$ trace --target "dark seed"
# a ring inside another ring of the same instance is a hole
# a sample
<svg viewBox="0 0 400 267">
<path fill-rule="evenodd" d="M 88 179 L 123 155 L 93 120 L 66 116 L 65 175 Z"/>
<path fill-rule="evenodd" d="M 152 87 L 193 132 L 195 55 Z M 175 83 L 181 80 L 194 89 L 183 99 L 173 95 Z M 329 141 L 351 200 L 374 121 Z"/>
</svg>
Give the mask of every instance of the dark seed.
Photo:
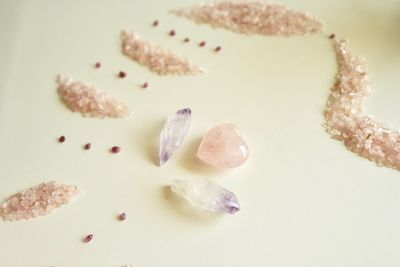
<svg viewBox="0 0 400 267">
<path fill-rule="evenodd" d="M 222 47 L 221 46 L 217 46 L 214 50 L 216 52 L 217 52 L 221 51 Z"/>
<path fill-rule="evenodd" d="M 170 36 L 175 36 L 176 33 L 175 30 L 171 30 L 169 33 Z"/>
<path fill-rule="evenodd" d="M 91 143 L 86 143 L 84 146 L 85 151 L 86 150 L 89 150 L 91 147 Z"/>
<path fill-rule="evenodd" d="M 101 63 L 100 62 L 96 62 L 95 64 L 95 68 L 100 68 L 101 67 Z"/>
<path fill-rule="evenodd" d="M 199 44 L 200 47 L 204 47 L 206 44 L 206 42 L 205 41 L 201 41 Z"/>
<path fill-rule="evenodd" d="M 122 213 L 118 216 L 119 220 L 124 221 L 126 218 L 126 213 Z"/>
<path fill-rule="evenodd" d="M 142 88 L 146 89 L 146 87 L 147 89 L 149 85 L 146 81 L 142 86 Z"/>
<path fill-rule="evenodd" d="M 336 36 L 333 32 L 329 37 L 330 39 L 334 39 Z"/>
<path fill-rule="evenodd" d="M 118 75 L 120 78 L 125 78 L 126 77 L 126 73 L 122 71 L 120 71 Z"/>
<path fill-rule="evenodd" d="M 93 238 L 93 234 L 90 234 L 86 236 L 83 240 L 83 242 L 87 243 L 91 241 Z"/>
<path fill-rule="evenodd" d="M 186 39 L 185 37 L 183 41 L 186 43 L 190 41 L 190 39 L 186 37 Z"/>
<path fill-rule="evenodd" d="M 157 20 L 155 20 L 152 25 L 155 27 L 159 25 L 159 21 Z"/>
<path fill-rule="evenodd" d="M 60 136 L 58 140 L 61 144 L 62 143 L 65 141 L 65 136 Z"/>
<path fill-rule="evenodd" d="M 111 152 L 114 153 L 119 153 L 121 150 L 121 148 L 117 146 L 113 146 L 111 149 Z"/>
</svg>

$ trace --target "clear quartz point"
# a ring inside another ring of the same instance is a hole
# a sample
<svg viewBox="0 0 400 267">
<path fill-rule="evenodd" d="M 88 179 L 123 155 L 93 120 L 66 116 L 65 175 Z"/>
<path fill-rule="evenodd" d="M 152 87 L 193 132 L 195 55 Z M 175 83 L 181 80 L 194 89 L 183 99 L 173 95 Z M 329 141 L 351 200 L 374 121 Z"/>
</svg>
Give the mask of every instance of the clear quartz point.
<svg viewBox="0 0 400 267">
<path fill-rule="evenodd" d="M 170 159 L 175 152 L 179 149 L 183 142 L 189 130 L 191 122 L 191 112 L 190 108 L 186 108 L 179 110 L 174 114 L 168 118 L 164 126 L 160 135 L 159 165 L 161 166 Z"/>
<path fill-rule="evenodd" d="M 196 179 L 182 180 L 174 180 L 171 186 L 171 190 L 178 195 L 184 198 L 191 204 L 194 206 L 217 213 L 227 213 L 232 214 L 240 210 L 240 207 L 237 198 L 234 193 L 211 181 L 207 179 L 201 178 L 194 178 Z"/>
</svg>

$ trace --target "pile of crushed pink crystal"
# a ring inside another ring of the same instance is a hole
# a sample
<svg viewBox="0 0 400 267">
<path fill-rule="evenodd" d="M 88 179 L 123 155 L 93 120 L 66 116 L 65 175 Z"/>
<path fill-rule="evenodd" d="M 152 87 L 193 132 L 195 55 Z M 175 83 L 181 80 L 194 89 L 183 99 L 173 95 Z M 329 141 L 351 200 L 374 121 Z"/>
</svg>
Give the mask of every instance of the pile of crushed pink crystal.
<svg viewBox="0 0 400 267">
<path fill-rule="evenodd" d="M 116 118 L 120 118 L 128 116 L 130 112 L 127 106 L 121 101 L 113 97 L 107 95 L 106 93 L 98 91 L 94 86 L 83 82 L 75 81 L 68 77 L 59 75 L 56 80 L 58 84 L 58 91 L 64 103 L 74 112 L 79 112 L 85 116 L 104 118 L 109 117 Z"/>
<path fill-rule="evenodd" d="M 354 56 L 350 50 L 346 41 L 333 39 L 333 43 L 338 65 L 338 72 L 335 83 L 331 90 L 332 92 L 327 102 L 327 106 L 325 114 L 325 126 L 327 130 L 333 138 L 344 142 L 348 149 L 370 160 L 375 162 L 380 166 L 385 166 L 400 170 L 400 131 L 392 129 L 373 119 L 373 117 L 366 114 L 364 103 L 370 94 L 371 88 L 369 79 L 367 75 L 366 64 L 362 58 Z"/>
<path fill-rule="evenodd" d="M 53 182 L 44 183 L 13 195 L 8 198 L 0 208 L 0 216 L 5 220 L 10 221 L 35 218 L 39 216 L 43 216 L 49 214 L 55 209 L 67 204 L 79 194 L 80 190 L 75 186 L 62 184 L 52 181 Z"/>
<path fill-rule="evenodd" d="M 150 70 L 160 75 L 189 75 L 198 74 L 203 72 L 202 68 L 199 67 L 188 60 L 167 49 L 155 44 L 146 41 L 142 39 L 136 34 L 131 32 L 123 31 L 121 35 L 122 43 L 122 50 L 124 54 L 133 60 L 146 67 Z"/>
<path fill-rule="evenodd" d="M 321 32 L 323 25 L 321 22 L 312 16 L 302 12 L 289 9 L 281 5 L 275 4 L 270 4 L 263 1 L 219 1 L 189 8 L 176 9 L 172 11 L 174 14 L 188 18 L 198 23 L 204 23 L 216 28 L 224 28 L 233 31 L 245 34 L 255 34 L 280 36 L 307 35 Z"/>
</svg>

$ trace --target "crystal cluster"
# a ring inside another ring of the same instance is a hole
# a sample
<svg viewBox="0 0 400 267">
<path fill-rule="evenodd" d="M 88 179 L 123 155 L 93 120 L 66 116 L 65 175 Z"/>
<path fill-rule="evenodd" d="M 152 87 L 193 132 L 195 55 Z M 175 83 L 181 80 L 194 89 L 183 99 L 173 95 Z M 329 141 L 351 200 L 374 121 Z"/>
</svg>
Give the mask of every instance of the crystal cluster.
<svg viewBox="0 0 400 267">
<path fill-rule="evenodd" d="M 327 102 L 325 114 L 325 127 L 334 139 L 344 142 L 345 146 L 351 151 L 370 160 L 375 162 L 380 166 L 385 166 L 400 170 L 400 134 L 399 130 L 393 129 L 377 121 L 371 116 L 366 114 L 364 103 L 370 94 L 371 90 L 371 85 L 367 75 L 366 64 L 362 58 L 354 56 L 348 46 L 348 42 L 341 40 L 333 39 L 333 44 L 336 55 L 338 70 L 335 83 L 331 89 L 331 93 Z"/>
<path fill-rule="evenodd" d="M 175 152 L 179 149 L 183 142 L 189 130 L 191 122 L 191 111 L 189 108 L 185 108 L 177 111 L 177 112 L 168 118 L 164 126 L 160 135 L 159 162 L 160 166 L 170 159 Z"/>
<path fill-rule="evenodd" d="M 175 180 L 172 182 L 171 189 L 173 192 L 187 200 L 192 205 L 203 209 L 218 213 L 227 213 L 232 214 L 240 210 L 240 207 L 237 199 L 234 193 L 228 190 L 209 180 L 202 178 L 194 178 L 196 179 L 184 180 Z"/>
<path fill-rule="evenodd" d="M 94 86 L 78 81 L 74 81 L 68 77 L 59 75 L 56 80 L 58 84 L 58 91 L 63 101 L 71 111 L 75 112 L 79 112 L 86 117 L 93 117 L 104 118 L 108 117 L 113 118 L 121 118 L 129 116 L 130 112 L 127 106 L 122 102 L 113 97 L 109 96 L 103 92 L 99 92 Z"/>
<path fill-rule="evenodd" d="M 125 31 L 123 31 L 121 35 L 122 43 L 122 52 L 131 59 L 146 67 L 153 72 L 157 73 L 159 75 L 193 75 L 202 73 L 203 69 L 194 64 L 187 59 L 176 54 L 169 50 L 152 43 L 142 40 L 137 34 Z"/>
<path fill-rule="evenodd" d="M 269 4 L 262 1 L 218 1 L 189 8 L 176 9 L 172 11 L 174 14 L 188 18 L 198 23 L 203 23 L 208 24 L 215 28 L 224 28 L 236 32 L 244 34 L 255 34 L 281 36 L 307 35 L 321 32 L 323 26 L 321 22 L 312 16 L 302 12 L 289 9 L 281 5 L 275 4 Z"/>
<path fill-rule="evenodd" d="M 234 168 L 243 164 L 249 158 L 249 150 L 247 145 L 240 132 L 239 128 L 235 125 L 226 123 L 217 126 L 211 129 L 204 137 L 201 142 L 196 155 L 203 161 L 215 167 L 224 168 Z"/>
<path fill-rule="evenodd" d="M 0 217 L 7 221 L 12 221 L 16 220 L 29 219 L 50 214 L 55 209 L 67 204 L 79 194 L 80 190 L 75 186 L 62 184 L 52 181 L 53 182 L 43 183 L 39 185 L 18 193 L 11 196 L 4 202 L 0 208 Z"/>
</svg>

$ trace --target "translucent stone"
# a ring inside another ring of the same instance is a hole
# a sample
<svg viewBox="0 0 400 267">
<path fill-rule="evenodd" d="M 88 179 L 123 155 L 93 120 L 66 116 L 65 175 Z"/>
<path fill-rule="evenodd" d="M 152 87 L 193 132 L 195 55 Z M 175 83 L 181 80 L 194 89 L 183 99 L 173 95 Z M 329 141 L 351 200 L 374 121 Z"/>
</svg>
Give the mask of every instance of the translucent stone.
<svg viewBox="0 0 400 267">
<path fill-rule="evenodd" d="M 160 139 L 159 162 L 160 166 L 169 160 L 175 152 L 179 149 L 183 142 L 189 130 L 191 122 L 191 112 L 190 108 L 186 108 L 177 111 L 174 115 L 170 116 L 167 120 L 160 135 Z"/>
<path fill-rule="evenodd" d="M 232 214 L 240 210 L 240 207 L 237 198 L 234 193 L 207 179 L 201 178 L 194 178 L 196 179 L 184 180 L 174 180 L 171 186 L 171 190 L 178 195 L 186 199 L 192 205 L 203 209 L 218 213 L 227 213 Z"/>
<path fill-rule="evenodd" d="M 211 129 L 204 137 L 198 149 L 197 156 L 203 161 L 213 166 L 221 168 L 234 168 L 243 164 L 249 158 L 249 150 L 245 141 L 242 137 L 239 128 L 232 124 L 221 124 Z"/>
</svg>

